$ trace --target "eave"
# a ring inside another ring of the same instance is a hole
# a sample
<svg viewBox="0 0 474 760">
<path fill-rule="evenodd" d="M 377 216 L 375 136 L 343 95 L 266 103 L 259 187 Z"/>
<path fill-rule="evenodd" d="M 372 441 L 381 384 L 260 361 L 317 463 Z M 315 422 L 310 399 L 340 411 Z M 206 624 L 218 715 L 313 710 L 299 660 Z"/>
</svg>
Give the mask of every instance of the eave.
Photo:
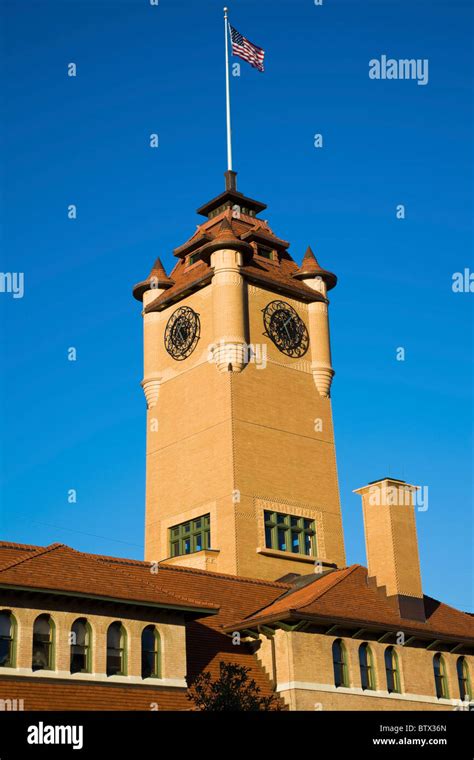
<svg viewBox="0 0 474 760">
<path fill-rule="evenodd" d="M 273 625 L 279 627 L 288 628 L 291 622 L 295 625 L 299 622 L 304 621 L 317 625 L 328 626 L 328 632 L 336 628 L 347 629 L 355 628 L 357 632 L 386 634 L 395 633 L 401 630 L 412 641 L 416 640 L 430 642 L 431 647 L 435 642 L 453 646 L 457 649 L 464 646 L 469 649 L 474 649 L 474 639 L 468 637 L 431 630 L 421 630 L 413 627 L 401 620 L 398 626 L 359 619 L 349 618 L 339 618 L 332 616 L 318 615 L 301 612 L 295 609 L 291 609 L 281 615 L 275 614 L 260 617 L 253 620 L 245 620 L 222 629 L 227 633 L 242 629 L 256 632 L 264 626 Z"/>
<path fill-rule="evenodd" d="M 147 607 L 185 612 L 200 615 L 205 614 L 212 615 L 218 613 L 220 607 L 197 607 L 183 603 L 172 603 L 154 602 L 146 600 L 132 599 L 81 592 L 56 589 L 8 584 L 0 584 L 0 589 L 30 593 L 35 593 L 57 597 L 70 597 L 94 601 L 138 607 Z"/>
</svg>

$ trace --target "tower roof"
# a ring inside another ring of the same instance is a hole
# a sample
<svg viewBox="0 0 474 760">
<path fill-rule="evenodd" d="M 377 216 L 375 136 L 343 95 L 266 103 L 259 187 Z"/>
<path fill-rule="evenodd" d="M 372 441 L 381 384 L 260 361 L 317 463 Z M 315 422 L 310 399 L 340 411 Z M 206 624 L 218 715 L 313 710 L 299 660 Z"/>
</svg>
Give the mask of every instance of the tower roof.
<svg viewBox="0 0 474 760">
<path fill-rule="evenodd" d="M 229 171 L 225 171 L 226 187 L 225 191 L 206 203 L 197 210 L 198 214 L 211 218 L 226 208 L 232 208 L 236 205 L 248 212 L 253 216 L 267 208 L 266 204 L 250 198 L 237 191 L 236 182 L 236 172 Z"/>
<path fill-rule="evenodd" d="M 240 273 L 247 281 L 268 289 L 276 293 L 308 303 L 326 300 L 325 296 L 305 283 L 306 278 L 321 276 L 330 290 L 338 281 L 335 275 L 321 268 L 310 248 L 306 253 L 300 268 L 288 251 L 290 243 L 274 234 L 267 221 L 257 217 L 257 213 L 267 206 L 236 191 L 236 173 L 228 170 L 225 174 L 226 186 L 225 192 L 200 208 L 197 212 L 207 215 L 207 219 L 201 223 L 187 241 L 174 249 L 173 253 L 178 260 L 169 278 L 163 268 L 153 286 L 165 289 L 146 305 L 146 312 L 159 311 L 211 282 L 213 275 L 210 256 L 216 250 L 228 248 L 240 251 L 244 255 Z M 134 296 L 140 301 L 145 290 L 150 289 L 150 278 L 134 287 Z"/>
<path fill-rule="evenodd" d="M 152 288 L 161 289 L 166 289 L 172 287 L 175 281 L 168 276 L 160 258 L 158 256 L 148 277 L 133 287 L 133 295 L 137 300 L 142 301 L 144 292 Z"/>
<path fill-rule="evenodd" d="M 318 277 L 321 277 L 326 283 L 328 291 L 337 285 L 337 279 L 336 275 L 322 268 L 319 264 L 313 251 L 310 246 L 308 246 L 301 265 L 298 270 L 293 276 L 297 279 L 301 280 Z"/>
</svg>

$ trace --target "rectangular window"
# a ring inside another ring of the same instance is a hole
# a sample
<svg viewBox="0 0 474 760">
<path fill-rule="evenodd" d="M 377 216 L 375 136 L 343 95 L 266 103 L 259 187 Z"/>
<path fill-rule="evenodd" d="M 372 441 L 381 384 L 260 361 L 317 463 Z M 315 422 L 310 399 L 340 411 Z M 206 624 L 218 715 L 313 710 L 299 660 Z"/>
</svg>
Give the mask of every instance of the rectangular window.
<svg viewBox="0 0 474 760">
<path fill-rule="evenodd" d="M 271 249 L 262 246 L 258 246 L 258 255 L 262 257 L 270 260 L 273 259 L 273 253 Z"/>
<path fill-rule="evenodd" d="M 280 513 L 264 511 L 265 537 L 265 544 L 266 548 L 289 552 L 296 554 L 303 554 L 307 556 L 316 556 L 316 537 L 315 522 L 308 519 Z"/>
<path fill-rule="evenodd" d="M 170 528 L 170 553 L 172 557 L 188 554 L 204 550 L 210 548 L 210 513 L 195 519 Z"/>
</svg>

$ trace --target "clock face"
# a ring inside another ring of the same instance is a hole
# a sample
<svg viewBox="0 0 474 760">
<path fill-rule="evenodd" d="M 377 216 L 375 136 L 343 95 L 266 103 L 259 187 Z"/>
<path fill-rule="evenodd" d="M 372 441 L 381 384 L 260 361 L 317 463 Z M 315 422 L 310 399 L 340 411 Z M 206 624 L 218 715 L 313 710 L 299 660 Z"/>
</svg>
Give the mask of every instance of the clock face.
<svg viewBox="0 0 474 760">
<path fill-rule="evenodd" d="M 302 356 L 307 352 L 309 344 L 309 336 L 305 324 L 293 307 L 283 301 L 275 300 L 268 304 L 263 311 L 263 316 L 265 332 L 281 352 L 291 357 L 298 358 Z"/>
<path fill-rule="evenodd" d="M 189 307 L 184 306 L 179 308 L 172 314 L 167 323 L 165 330 L 164 341 L 167 352 L 177 361 L 181 361 L 187 358 L 194 351 L 200 336 L 200 322 L 199 315 Z"/>
</svg>

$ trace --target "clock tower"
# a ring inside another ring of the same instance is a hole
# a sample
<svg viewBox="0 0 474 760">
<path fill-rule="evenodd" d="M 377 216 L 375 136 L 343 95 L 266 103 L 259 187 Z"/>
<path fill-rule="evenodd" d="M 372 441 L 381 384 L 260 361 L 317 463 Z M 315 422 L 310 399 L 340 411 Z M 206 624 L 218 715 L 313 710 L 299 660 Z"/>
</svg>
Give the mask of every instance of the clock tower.
<svg viewBox="0 0 474 760">
<path fill-rule="evenodd" d="M 178 261 L 169 276 L 158 258 L 148 278 L 136 285 L 132 293 L 143 305 L 144 335 L 144 389 L 147 405 L 145 559 L 251 577 L 275 580 L 290 573 L 305 574 L 345 564 L 330 393 L 333 372 L 330 349 L 327 294 L 337 283 L 335 275 L 321 267 L 309 247 L 299 267 L 288 252 L 289 243 L 276 235 L 259 215 L 267 206 L 236 191 L 236 173 L 227 171 L 225 191 L 197 210 L 205 219 L 190 238 L 173 252 Z"/>
</svg>

